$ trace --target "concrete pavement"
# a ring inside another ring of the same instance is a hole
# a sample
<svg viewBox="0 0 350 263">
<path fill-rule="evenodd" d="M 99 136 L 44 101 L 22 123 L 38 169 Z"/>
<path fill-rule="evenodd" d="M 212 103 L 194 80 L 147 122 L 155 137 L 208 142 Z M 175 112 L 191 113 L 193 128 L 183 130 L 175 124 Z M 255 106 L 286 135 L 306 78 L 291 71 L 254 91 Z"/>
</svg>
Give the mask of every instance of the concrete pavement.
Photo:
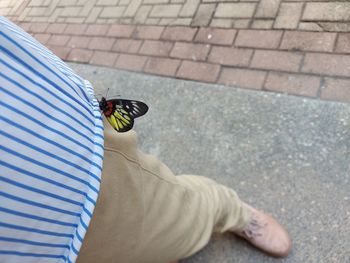
<svg viewBox="0 0 350 263">
<path fill-rule="evenodd" d="M 144 75 L 88 65 L 70 64 L 78 73 L 93 83 L 97 93 L 104 94 L 110 88 L 109 96 L 118 94 L 126 98 L 140 99 L 148 103 L 150 110 L 145 117 L 138 119 L 135 127 L 139 134 L 140 148 L 157 156 L 162 160 L 177 174 L 188 173 L 205 175 L 235 189 L 243 200 L 276 216 L 292 235 L 294 246 L 291 254 L 287 259 L 277 260 L 266 256 L 231 235 L 215 236 L 210 244 L 200 253 L 182 262 L 189 263 L 263 263 L 267 262 L 300 263 L 350 263 L 350 128 L 350 104 L 317 100 L 271 93 L 232 88 L 216 85 Z"/>
</svg>

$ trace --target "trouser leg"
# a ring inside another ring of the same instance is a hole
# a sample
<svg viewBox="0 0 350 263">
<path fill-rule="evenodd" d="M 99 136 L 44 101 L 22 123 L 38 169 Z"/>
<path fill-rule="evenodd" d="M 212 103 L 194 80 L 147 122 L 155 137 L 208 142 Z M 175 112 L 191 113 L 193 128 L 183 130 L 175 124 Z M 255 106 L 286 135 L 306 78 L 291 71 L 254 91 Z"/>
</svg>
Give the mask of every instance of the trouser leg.
<svg viewBox="0 0 350 263">
<path fill-rule="evenodd" d="M 234 191 L 205 177 L 190 175 L 175 176 L 166 166 L 154 157 L 144 154 L 137 150 L 136 135 L 132 131 L 125 134 L 119 134 L 107 127 L 105 134 L 106 147 L 101 190 L 96 209 L 79 257 L 80 262 L 165 263 L 170 261 L 187 257 L 197 252 L 207 244 L 213 232 L 233 231 L 244 228 L 249 219 L 249 213 L 244 207 Z"/>
</svg>

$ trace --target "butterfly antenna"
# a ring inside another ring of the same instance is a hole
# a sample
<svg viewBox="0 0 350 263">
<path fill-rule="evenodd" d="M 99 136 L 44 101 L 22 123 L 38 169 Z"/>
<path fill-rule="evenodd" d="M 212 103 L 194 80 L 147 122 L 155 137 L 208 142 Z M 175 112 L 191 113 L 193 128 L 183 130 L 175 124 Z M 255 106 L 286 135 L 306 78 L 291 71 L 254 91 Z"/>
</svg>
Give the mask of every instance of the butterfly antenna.
<svg viewBox="0 0 350 263">
<path fill-rule="evenodd" d="M 105 97 L 106 99 L 109 91 L 109 88 L 108 87 Z"/>
<path fill-rule="evenodd" d="M 105 97 L 107 100 L 107 96 L 109 92 L 110 88 L 108 88 L 106 93 Z M 116 95 L 116 97 L 121 97 L 121 95 Z M 114 95 L 113 97 L 115 97 Z"/>
</svg>

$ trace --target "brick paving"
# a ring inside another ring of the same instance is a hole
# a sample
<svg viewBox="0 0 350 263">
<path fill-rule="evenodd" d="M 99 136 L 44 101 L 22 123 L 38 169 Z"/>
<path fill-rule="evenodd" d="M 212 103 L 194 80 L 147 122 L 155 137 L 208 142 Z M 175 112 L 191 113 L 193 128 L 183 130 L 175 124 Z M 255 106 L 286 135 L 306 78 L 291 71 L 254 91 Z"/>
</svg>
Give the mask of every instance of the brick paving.
<svg viewBox="0 0 350 263">
<path fill-rule="evenodd" d="M 350 102 L 350 33 L 342 32 L 347 30 L 346 24 L 350 22 L 350 16 L 347 12 L 349 1 L 331 1 L 243 0 L 239 1 L 221 0 L 45 0 L 0 0 L 0 14 L 5 14 L 49 48 L 63 60 L 104 66 L 144 73 L 211 83 L 216 83 L 243 88 L 276 92 L 327 100 Z"/>
<path fill-rule="evenodd" d="M 237 28 L 280 29 L 345 32 L 350 30 L 350 2 L 345 0 L 235 0 L 0 0 L 0 15 L 4 15 L 16 21 L 27 22 L 74 23 L 90 23 L 97 24 L 116 23 L 121 24 L 168 25 Z"/>
</svg>

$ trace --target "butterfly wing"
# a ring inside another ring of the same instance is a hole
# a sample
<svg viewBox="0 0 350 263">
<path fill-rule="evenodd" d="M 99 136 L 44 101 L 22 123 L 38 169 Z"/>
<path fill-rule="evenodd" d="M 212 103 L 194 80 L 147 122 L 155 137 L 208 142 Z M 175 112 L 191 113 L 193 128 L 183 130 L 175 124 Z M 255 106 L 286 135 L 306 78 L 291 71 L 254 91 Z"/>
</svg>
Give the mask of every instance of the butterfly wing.
<svg viewBox="0 0 350 263">
<path fill-rule="evenodd" d="M 139 101 L 131 100 L 127 100 L 121 99 L 117 101 L 119 101 L 119 106 L 120 104 L 123 108 L 123 109 L 127 111 L 131 117 L 136 118 L 142 116 L 147 113 L 148 109 L 148 106 L 144 103 Z"/>
<path fill-rule="evenodd" d="M 114 129 L 119 132 L 124 132 L 128 131 L 132 128 L 134 124 L 134 120 L 133 119 L 128 113 L 128 112 L 123 109 L 120 105 L 116 105 L 114 110 L 111 115 L 107 117 L 107 119 Z"/>
<path fill-rule="evenodd" d="M 112 100 L 105 101 L 104 107 L 100 106 L 104 113 L 107 119 L 114 129 L 119 132 L 126 132 L 133 128 L 134 123 L 134 119 L 143 115 L 148 111 L 148 106 L 144 103 L 139 101 L 119 99 L 114 99 Z"/>
</svg>

